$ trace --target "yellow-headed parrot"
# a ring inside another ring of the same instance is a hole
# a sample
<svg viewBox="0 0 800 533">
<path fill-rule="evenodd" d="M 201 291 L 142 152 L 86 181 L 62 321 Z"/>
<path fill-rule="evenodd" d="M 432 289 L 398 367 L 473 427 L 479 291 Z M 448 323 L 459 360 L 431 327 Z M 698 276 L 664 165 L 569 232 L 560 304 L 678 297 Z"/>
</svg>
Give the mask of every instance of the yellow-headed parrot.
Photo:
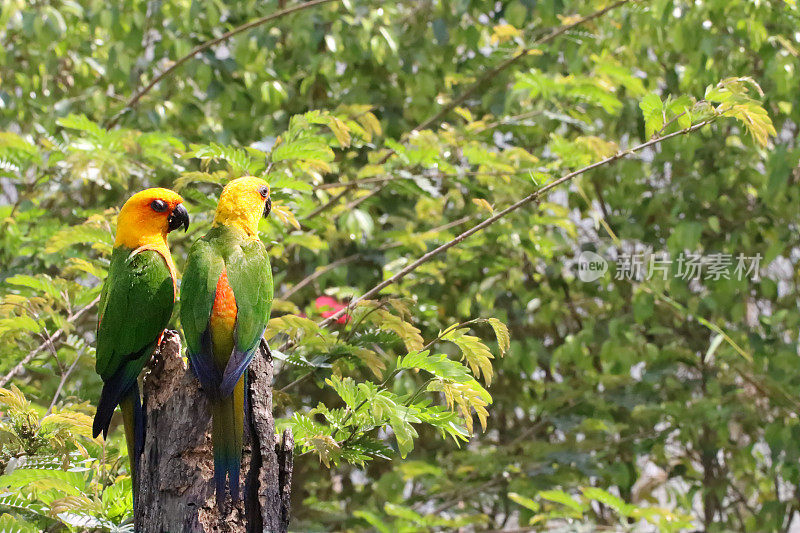
<svg viewBox="0 0 800 533">
<path fill-rule="evenodd" d="M 137 379 L 158 344 L 172 313 L 176 294 L 176 272 L 166 240 L 167 233 L 180 227 L 188 228 L 189 218 L 181 197 L 173 191 L 161 188 L 150 188 L 133 195 L 123 206 L 118 216 L 117 229 L 108 275 L 102 289 L 99 307 L 96 352 L 96 370 L 104 382 L 93 425 L 93 434 L 96 438 L 101 432 L 106 438 L 115 407 L 119 404 L 122 410 L 132 478 L 136 480 L 139 460 L 144 444 L 144 418 Z"/>
<path fill-rule="evenodd" d="M 211 230 L 193 244 L 189 252 L 181 290 L 181 320 L 187 344 L 189 359 L 194 372 L 211 402 L 214 473 L 218 506 L 223 504 L 227 480 L 232 499 L 238 501 L 244 425 L 246 370 L 258 348 L 268 321 L 273 297 L 273 284 L 268 254 L 258 235 L 258 225 L 261 218 L 268 215 L 271 207 L 269 187 L 264 180 L 253 177 L 243 177 L 231 181 L 222 191 Z"/>
</svg>

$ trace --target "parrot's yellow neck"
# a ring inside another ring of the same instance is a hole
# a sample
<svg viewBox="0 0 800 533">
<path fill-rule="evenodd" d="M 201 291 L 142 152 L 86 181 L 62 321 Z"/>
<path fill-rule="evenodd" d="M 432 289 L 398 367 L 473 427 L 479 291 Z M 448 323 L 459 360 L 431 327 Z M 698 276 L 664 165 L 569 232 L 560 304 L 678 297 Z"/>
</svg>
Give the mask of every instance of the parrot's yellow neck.
<svg viewBox="0 0 800 533">
<path fill-rule="evenodd" d="M 261 216 L 262 211 L 255 211 L 244 206 L 238 205 L 227 205 L 220 203 L 217 209 L 213 223 L 214 228 L 221 225 L 230 227 L 240 231 L 249 239 L 258 239 L 258 226 Z"/>
<path fill-rule="evenodd" d="M 114 248 L 122 246 L 136 251 L 153 250 L 161 254 L 164 258 L 174 278 L 175 278 L 175 269 L 168 246 L 166 236 L 166 231 L 143 231 L 141 226 L 137 227 L 131 224 L 125 224 L 119 223 L 114 244 Z"/>
<path fill-rule="evenodd" d="M 128 225 L 118 227 L 114 244 L 114 248 L 122 246 L 134 249 L 139 248 L 144 246 L 153 249 L 162 249 L 168 251 L 166 236 L 166 232 L 140 232 L 141 228 L 132 227 Z"/>
</svg>

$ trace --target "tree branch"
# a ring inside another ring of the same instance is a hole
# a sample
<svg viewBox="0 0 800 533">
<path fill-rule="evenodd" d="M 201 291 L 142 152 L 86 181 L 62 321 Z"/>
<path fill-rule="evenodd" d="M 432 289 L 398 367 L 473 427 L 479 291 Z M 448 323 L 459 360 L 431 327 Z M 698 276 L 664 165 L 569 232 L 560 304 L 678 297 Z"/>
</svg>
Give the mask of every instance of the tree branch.
<svg viewBox="0 0 800 533">
<path fill-rule="evenodd" d="M 207 41 L 197 46 L 184 56 L 179 59 L 162 72 L 154 77 L 148 85 L 133 95 L 122 110 L 109 120 L 105 127 L 109 129 L 116 125 L 126 111 L 135 107 L 144 95 L 154 88 L 157 84 L 189 60 L 201 52 L 232 37 L 248 30 L 293 13 L 323 4 L 339 0 L 311 0 L 251 21 L 239 26 L 217 38 Z"/>
<path fill-rule="evenodd" d="M 310 213 L 304 217 L 305 220 L 312 219 L 321 213 L 325 211 L 331 207 L 340 199 L 348 193 L 349 189 L 347 186 L 346 188 L 334 196 L 324 204 L 320 206 L 315 209 Z"/>
<path fill-rule="evenodd" d="M 386 175 L 375 177 L 358 179 L 350 181 L 344 182 L 323 183 L 319 185 L 314 186 L 314 190 L 321 190 L 344 187 L 349 188 L 359 187 L 366 184 L 379 183 L 396 179 L 396 177 L 392 175 Z"/>
<path fill-rule="evenodd" d="M 282 299 L 286 300 L 319 277 L 343 265 L 348 264 L 362 257 L 364 253 L 360 252 L 336 260 L 317 270 L 288 289 L 285 293 L 281 295 Z M 420 232 L 419 235 L 424 235 L 444 231 L 460 225 L 476 217 L 476 215 L 470 214 L 440 226 Z M 378 247 L 373 251 L 384 251 L 398 247 L 402 244 L 394 241 L 394 243 L 387 243 Z"/>
<path fill-rule="evenodd" d="M 23 370 L 24 366 L 28 364 L 32 359 L 44 349 L 48 347 L 53 346 L 55 341 L 65 333 L 63 325 L 46 341 L 30 352 L 13 368 L 0 380 L 0 387 L 4 387 L 10 380 L 10 379 Z M 96 305 L 100 299 L 99 294 L 94 300 L 67 318 L 67 324 L 71 323 L 75 321 L 83 315 L 87 311 Z"/>
<path fill-rule="evenodd" d="M 510 213 L 524 206 L 537 200 L 558 186 L 596 168 L 607 165 L 634 153 L 638 152 L 672 138 L 680 135 L 684 135 L 699 129 L 712 122 L 716 119 L 712 118 L 689 127 L 648 141 L 630 149 L 618 152 L 613 155 L 563 176 L 538 189 L 529 195 L 500 211 L 446 243 L 425 254 L 404 268 L 396 274 L 375 286 L 360 297 L 353 299 L 350 304 L 319 323 L 320 327 L 325 327 L 346 313 L 359 302 L 370 298 L 376 295 L 382 290 L 400 280 L 423 264 L 460 243 L 467 238 L 493 224 Z"/>
</svg>

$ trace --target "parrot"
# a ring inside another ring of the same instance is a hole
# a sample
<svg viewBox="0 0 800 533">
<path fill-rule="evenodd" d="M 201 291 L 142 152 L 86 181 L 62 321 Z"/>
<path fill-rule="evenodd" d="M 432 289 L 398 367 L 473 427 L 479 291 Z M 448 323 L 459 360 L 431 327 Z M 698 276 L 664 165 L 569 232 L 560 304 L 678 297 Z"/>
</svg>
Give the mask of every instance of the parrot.
<svg viewBox="0 0 800 533">
<path fill-rule="evenodd" d="M 210 403 L 211 411 L 215 493 L 218 506 L 222 507 L 228 487 L 233 501 L 240 501 L 239 486 L 244 427 L 246 371 L 260 345 L 270 314 L 273 296 L 273 282 L 270 262 L 266 248 L 259 238 L 258 225 L 261 218 L 268 216 L 271 209 L 270 188 L 264 180 L 249 175 L 232 180 L 222 190 L 210 231 L 192 244 L 189 252 L 181 288 L 181 320 L 191 367 Z"/>
<path fill-rule="evenodd" d="M 183 226 L 185 232 L 189 225 L 189 217 L 181 196 L 170 190 L 162 188 L 150 188 L 134 194 L 125 202 L 118 216 L 116 233 L 108 274 L 101 291 L 96 339 L 96 371 L 104 382 L 93 423 L 93 435 L 96 439 L 101 432 L 107 439 L 110 421 L 118 404 L 121 408 L 130 463 L 131 476 L 136 488 L 139 460 L 144 446 L 145 423 L 137 379 L 157 346 L 171 316 L 177 291 L 176 271 L 167 243 L 167 234 Z"/>
</svg>

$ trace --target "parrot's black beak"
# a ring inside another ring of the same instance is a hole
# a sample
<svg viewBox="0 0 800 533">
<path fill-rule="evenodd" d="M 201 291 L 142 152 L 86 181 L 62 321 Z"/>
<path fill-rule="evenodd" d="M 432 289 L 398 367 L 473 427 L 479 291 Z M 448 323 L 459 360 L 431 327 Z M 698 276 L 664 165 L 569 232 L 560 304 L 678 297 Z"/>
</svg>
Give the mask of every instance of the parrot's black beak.
<svg viewBox="0 0 800 533">
<path fill-rule="evenodd" d="M 178 204 L 173 210 L 168 219 L 168 231 L 172 231 L 184 226 L 184 231 L 188 230 L 189 224 L 189 216 L 185 207 L 181 204 Z"/>
<path fill-rule="evenodd" d="M 267 198 L 265 202 L 264 211 L 262 216 L 267 217 L 271 211 L 272 206 L 271 199 Z"/>
</svg>

